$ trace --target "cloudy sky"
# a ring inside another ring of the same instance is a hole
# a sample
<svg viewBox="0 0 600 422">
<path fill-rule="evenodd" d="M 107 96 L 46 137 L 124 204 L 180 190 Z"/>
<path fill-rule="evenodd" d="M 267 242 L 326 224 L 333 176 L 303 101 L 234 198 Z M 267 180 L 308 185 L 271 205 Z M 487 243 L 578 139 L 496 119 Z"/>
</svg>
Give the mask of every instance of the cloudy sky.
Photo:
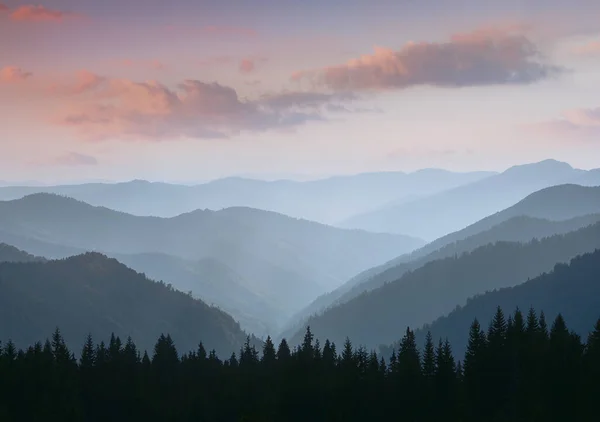
<svg viewBox="0 0 600 422">
<path fill-rule="evenodd" d="M 600 167 L 600 3 L 596 0 L 229 0 L 102 0 L 42 0 L 33 4 L 23 0 L 0 0 L 0 180 L 70 181 L 100 179 L 111 180 L 145 179 L 176 181 L 197 181 L 232 175 L 307 178 L 333 174 L 440 167 L 455 170 L 491 169 L 499 171 L 513 164 L 556 158 L 582 168 Z"/>
</svg>

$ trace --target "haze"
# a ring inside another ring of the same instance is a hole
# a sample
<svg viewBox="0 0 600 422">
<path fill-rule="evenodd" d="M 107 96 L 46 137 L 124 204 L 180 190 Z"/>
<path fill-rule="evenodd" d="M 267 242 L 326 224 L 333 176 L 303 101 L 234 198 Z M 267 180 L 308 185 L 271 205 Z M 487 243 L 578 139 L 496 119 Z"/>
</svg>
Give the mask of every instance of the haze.
<svg viewBox="0 0 600 422">
<path fill-rule="evenodd" d="M 289 421 L 377 421 L 398 418 L 422 422 L 536 421 L 597 420 L 600 371 L 600 2 L 596 0 L 369 0 L 207 0 L 143 1 L 45 0 L 35 4 L 17 0 L 0 0 L 0 420 Z"/>
</svg>

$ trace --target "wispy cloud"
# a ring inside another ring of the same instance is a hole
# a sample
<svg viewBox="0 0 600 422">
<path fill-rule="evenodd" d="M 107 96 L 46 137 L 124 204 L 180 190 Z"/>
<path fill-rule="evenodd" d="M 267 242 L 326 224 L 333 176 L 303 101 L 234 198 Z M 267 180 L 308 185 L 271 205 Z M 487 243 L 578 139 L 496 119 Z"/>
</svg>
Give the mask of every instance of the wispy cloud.
<svg viewBox="0 0 600 422">
<path fill-rule="evenodd" d="M 15 66 L 6 66 L 0 70 L 0 82 L 8 83 L 12 83 L 21 82 L 31 77 L 32 73 L 26 71 L 19 67 Z"/>
<path fill-rule="evenodd" d="M 600 41 L 589 41 L 587 43 L 575 46 L 572 51 L 575 55 L 582 56 L 600 56 Z"/>
<path fill-rule="evenodd" d="M 532 132 L 539 135 L 573 139 L 600 139 L 600 107 L 598 108 L 581 108 L 564 111 L 559 118 L 532 124 L 525 127 L 526 131 Z"/>
<path fill-rule="evenodd" d="M 455 34 L 446 42 L 441 43 L 429 42 L 412 42 L 397 50 L 386 48 L 376 48 L 374 54 L 364 55 L 345 64 L 331 66 L 320 69 L 300 71 L 291 75 L 294 81 L 307 81 L 315 87 L 339 91 L 385 90 L 400 89 L 420 85 L 428 85 L 452 87 L 507 84 L 526 84 L 547 78 L 561 71 L 559 67 L 543 63 L 537 48 L 525 35 L 521 28 L 517 27 L 480 29 L 472 32 Z"/>
<path fill-rule="evenodd" d="M 93 90 L 100 87 L 107 79 L 88 70 L 80 70 L 74 74 L 74 76 L 66 81 L 52 83 L 48 91 L 50 94 L 61 95 L 79 95 Z"/>
<path fill-rule="evenodd" d="M 249 56 L 242 59 L 239 64 L 239 71 L 242 73 L 249 74 L 254 72 L 259 64 L 267 62 L 268 60 L 267 58 L 259 56 Z"/>
<path fill-rule="evenodd" d="M 41 5 L 24 5 L 18 7 L 10 12 L 10 18 L 15 21 L 38 22 L 61 22 L 67 19 L 81 18 L 81 15 L 76 14 L 59 10 L 49 9 Z"/>
<path fill-rule="evenodd" d="M 69 153 L 56 157 L 52 160 L 50 164 L 62 166 L 94 166 L 99 164 L 98 160 L 95 157 L 88 155 L 75 152 L 69 152 Z"/>
</svg>

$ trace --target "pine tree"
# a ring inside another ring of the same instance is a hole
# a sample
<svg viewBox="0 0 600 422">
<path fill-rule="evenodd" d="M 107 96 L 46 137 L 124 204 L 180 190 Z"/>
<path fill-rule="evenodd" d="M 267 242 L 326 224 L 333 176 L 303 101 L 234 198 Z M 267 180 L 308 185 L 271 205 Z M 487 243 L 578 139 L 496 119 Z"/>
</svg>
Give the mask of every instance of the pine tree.
<svg viewBox="0 0 600 422">
<path fill-rule="evenodd" d="M 81 368 L 87 370 L 93 368 L 96 363 L 96 352 L 95 348 L 91 334 L 88 334 L 81 354 L 80 363 Z"/>
<path fill-rule="evenodd" d="M 427 332 L 425 345 L 423 351 L 423 355 L 422 370 L 423 376 L 425 381 L 430 384 L 432 383 L 435 375 L 435 352 L 431 332 Z"/>
<path fill-rule="evenodd" d="M 262 360 L 263 364 L 268 365 L 273 365 L 275 362 L 277 357 L 277 353 L 276 352 L 275 347 L 270 336 L 268 336 L 263 346 L 263 353 Z"/>
<path fill-rule="evenodd" d="M 287 361 L 289 360 L 291 356 L 291 352 L 288 344 L 285 338 L 283 339 L 282 339 L 278 347 L 277 354 L 277 360 L 282 363 Z"/>
<path fill-rule="evenodd" d="M 484 381 L 483 376 L 485 354 L 487 345 L 487 340 L 483 331 L 477 319 L 475 319 L 471 325 L 469 334 L 469 338 L 463 366 L 466 406 L 466 415 L 469 421 L 478 421 L 484 411 L 483 395 L 485 394 L 482 390 Z"/>
<path fill-rule="evenodd" d="M 411 404 L 423 402 L 423 388 L 421 370 L 421 365 L 419 351 L 417 347 L 414 333 L 407 327 L 405 334 L 401 340 L 397 360 L 397 381 L 399 397 L 399 403 L 400 408 L 405 409 L 405 415 L 408 420 L 415 420 L 419 412 L 418 408 Z"/>
</svg>

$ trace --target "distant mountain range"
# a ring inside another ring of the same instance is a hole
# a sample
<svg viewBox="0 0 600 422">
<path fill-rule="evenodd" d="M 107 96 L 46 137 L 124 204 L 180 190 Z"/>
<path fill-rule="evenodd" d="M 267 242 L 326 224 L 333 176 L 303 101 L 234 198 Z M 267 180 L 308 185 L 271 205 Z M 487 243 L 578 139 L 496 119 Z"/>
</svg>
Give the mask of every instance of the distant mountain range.
<svg viewBox="0 0 600 422">
<path fill-rule="evenodd" d="M 345 303 L 366 291 L 373 290 L 399 278 L 407 272 L 419 268 L 428 262 L 472 251 L 478 247 L 499 241 L 527 242 L 534 238 L 541 238 L 573 231 L 600 221 L 600 187 L 584 187 L 576 185 L 561 185 L 541 190 L 532 194 L 513 206 L 481 220 L 464 229 L 441 238 L 411 253 L 396 258 L 384 264 L 367 270 L 357 275 L 338 288 L 319 297 L 307 307 L 293 317 L 283 330 L 287 334 L 308 317 L 321 312 L 327 308 Z"/>
<path fill-rule="evenodd" d="M 422 246 L 425 242 L 404 236 L 371 233 L 339 229 L 274 213 L 246 208 L 231 208 L 219 211 L 196 211 L 171 218 L 139 217 L 84 203 L 73 199 L 51 194 L 34 194 L 15 201 L 0 202 L 0 241 L 22 248 L 33 254 L 49 257 L 58 257 L 83 251 L 97 251 L 112 255 L 162 254 L 162 268 L 152 258 L 138 259 L 135 266 L 177 286 L 190 290 L 199 297 L 207 297 L 224 309 L 238 308 L 228 296 L 219 296 L 211 286 L 220 285 L 216 290 L 222 292 L 232 286 L 229 293 L 245 304 L 235 316 L 245 323 L 241 316 L 247 315 L 249 326 L 257 327 L 257 319 L 273 330 L 294 312 L 299 310 L 317 296 L 340 285 L 354 274 L 395 256 Z M 199 269 L 203 265 L 211 268 L 207 271 Z M 251 315 L 259 307 L 260 314 Z M 253 293 L 248 296 L 243 295 L 247 290 Z M 174 260 L 163 255 L 182 259 Z"/>
<path fill-rule="evenodd" d="M 398 279 L 357 297 L 341 305 L 326 310 L 323 314 L 309 319 L 307 323 L 316 337 L 323 339 L 328 338 L 339 344 L 348 335 L 355 343 L 373 347 L 390 343 L 399 337 L 404 326 L 419 327 L 451 311 L 458 305 L 462 305 L 471 296 L 495 289 L 514 286 L 553 268 L 556 263 L 567 262 L 575 256 L 600 248 L 600 222 L 591 226 L 563 235 L 558 235 L 527 243 L 499 242 L 478 248 L 469 253 L 430 262 L 412 272 L 408 272 Z M 291 341 L 292 345 L 302 341 L 303 330 L 299 330 Z"/>
<path fill-rule="evenodd" d="M 477 318 L 483 329 L 486 329 L 499 305 L 505 313 L 514 312 L 518 307 L 525 316 L 531 307 L 543 313 L 549 325 L 560 312 L 570 327 L 585 340 L 600 316 L 600 249 L 594 252 L 577 257 L 568 264 L 557 264 L 550 273 L 543 274 L 518 286 L 505 288 L 470 298 L 465 305 L 456 309 L 446 316 L 441 317 L 414 333 L 419 344 L 424 344 L 426 332 L 431 331 L 433 338 L 448 338 L 452 345 L 456 356 L 464 356 L 468 333 L 464 328 Z"/>
<path fill-rule="evenodd" d="M 169 333 L 182 351 L 196 350 L 201 340 L 208 350 L 213 349 L 225 355 L 238 351 L 245 341 L 246 335 L 232 317 L 223 312 L 189 296 L 148 279 L 115 260 L 96 253 L 89 253 L 62 260 L 42 262 L 30 262 L 27 253 L 20 253 L 26 262 L 0 262 L 0 331 L 4 339 L 11 339 L 19 347 L 26 347 L 51 335 L 58 326 L 70 348 L 79 352 L 87 335 L 91 334 L 99 342 L 112 332 L 124 339 L 130 336 L 143 349 L 151 351 L 160 333 Z"/>
<path fill-rule="evenodd" d="M 171 217 L 199 209 L 219 210 L 225 208 L 243 206 L 278 212 L 294 217 L 302 218 L 327 224 L 333 224 L 357 214 L 375 209 L 396 200 L 415 195 L 429 195 L 489 177 L 496 173 L 490 172 L 457 173 L 436 169 L 425 169 L 413 173 L 393 172 L 367 173 L 350 176 L 339 176 L 315 181 L 299 182 L 284 180 L 270 182 L 243 178 L 228 178 L 193 186 L 149 182 L 140 180 L 122 183 L 91 183 L 76 185 L 50 186 L 22 186 L 0 187 L 0 200 L 12 200 L 36 193 L 53 193 L 68 196 L 96 206 L 101 206 L 135 215 Z"/>
<path fill-rule="evenodd" d="M 572 168 L 569 164 L 551 160 L 538 163 L 513 167 L 500 174 L 494 175 L 481 180 L 419 199 L 394 206 L 389 206 L 349 218 L 337 225 L 346 228 L 358 228 L 374 232 L 401 233 L 429 240 L 433 240 L 463 228 L 502 209 L 507 208 L 531 193 L 550 186 L 570 183 L 588 185 L 596 185 L 600 183 L 597 171 L 585 171 Z"/>
</svg>

